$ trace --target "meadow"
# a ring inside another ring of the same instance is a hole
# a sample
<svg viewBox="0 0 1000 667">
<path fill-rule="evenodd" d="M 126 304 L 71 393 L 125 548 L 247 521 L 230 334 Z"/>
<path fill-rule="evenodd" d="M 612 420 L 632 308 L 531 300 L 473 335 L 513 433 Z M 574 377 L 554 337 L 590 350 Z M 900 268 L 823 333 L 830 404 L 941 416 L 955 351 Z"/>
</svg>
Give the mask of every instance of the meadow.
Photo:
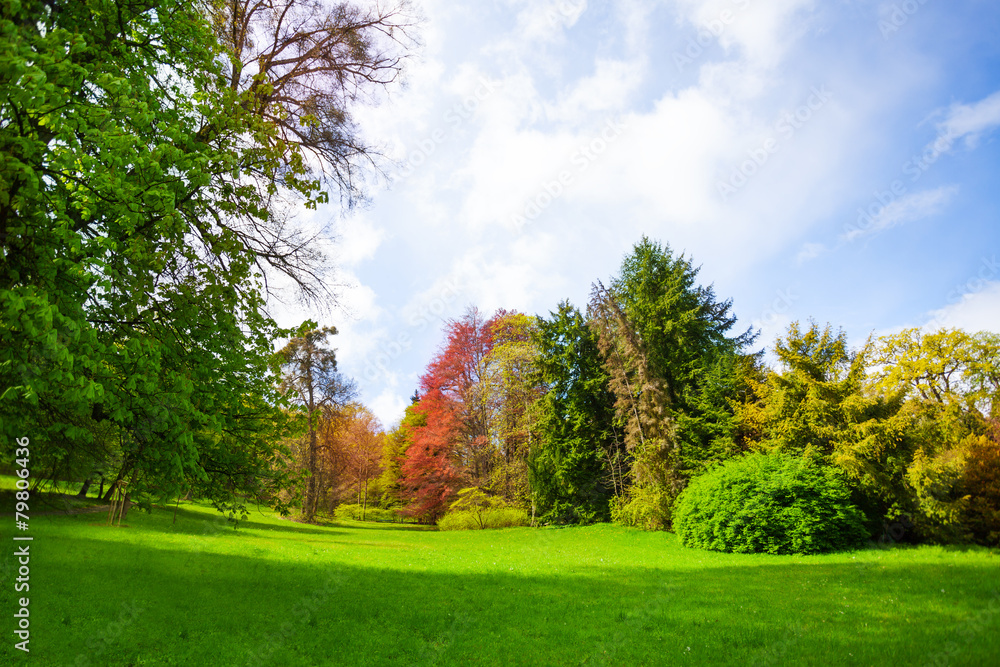
<svg viewBox="0 0 1000 667">
<path fill-rule="evenodd" d="M 437 531 L 424 526 L 344 522 L 306 526 L 258 509 L 235 529 L 209 506 L 182 502 L 175 514 L 172 506 L 145 513 L 133 508 L 122 527 L 107 526 L 105 513 L 31 517 L 30 665 L 480 665 L 679 664 L 704 665 L 1000 665 L 1000 553 L 980 548 L 892 547 L 817 556 L 756 556 L 720 554 L 683 548 L 672 533 L 652 533 L 610 525 L 486 531 Z M 4 515 L 3 606 L 6 625 L 0 664 L 23 664 L 26 656 L 12 647 L 12 516 Z"/>
</svg>

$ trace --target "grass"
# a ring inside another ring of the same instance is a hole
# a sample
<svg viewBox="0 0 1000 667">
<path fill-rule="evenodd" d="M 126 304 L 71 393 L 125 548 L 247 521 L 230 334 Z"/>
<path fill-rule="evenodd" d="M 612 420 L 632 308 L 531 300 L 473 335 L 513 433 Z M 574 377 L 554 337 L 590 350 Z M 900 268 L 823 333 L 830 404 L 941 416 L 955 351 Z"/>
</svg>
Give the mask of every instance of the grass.
<svg viewBox="0 0 1000 667">
<path fill-rule="evenodd" d="M 881 550 L 807 557 L 731 555 L 685 549 L 671 533 L 649 533 L 607 525 L 567 528 L 440 532 L 422 526 L 340 522 L 323 526 L 304 525 L 256 512 L 235 531 L 207 506 L 182 502 L 174 525 L 171 507 L 145 514 L 132 510 L 122 528 L 105 527 L 103 514 L 41 515 L 31 518 L 31 663 L 37 665 L 505 665 L 509 664 L 874 665 L 1000 665 L 1000 555 L 994 550 L 929 547 Z M 3 520 L 3 636 L 0 664 L 21 664 L 26 656 L 13 649 L 11 516 Z"/>
</svg>

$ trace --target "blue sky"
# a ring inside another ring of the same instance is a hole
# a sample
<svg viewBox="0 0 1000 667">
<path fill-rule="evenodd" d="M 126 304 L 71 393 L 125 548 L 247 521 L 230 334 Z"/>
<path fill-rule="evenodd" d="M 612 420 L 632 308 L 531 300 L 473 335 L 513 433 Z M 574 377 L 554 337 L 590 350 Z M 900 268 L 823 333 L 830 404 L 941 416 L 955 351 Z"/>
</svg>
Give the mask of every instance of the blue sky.
<svg viewBox="0 0 1000 667">
<path fill-rule="evenodd" d="M 845 328 L 852 341 L 911 326 L 1000 330 L 1000 7 L 995 1 L 739 0 L 420 0 L 423 46 L 387 102 L 357 111 L 365 136 L 386 148 L 389 180 L 372 184 L 370 204 L 346 215 L 334 206 L 317 212 L 316 221 L 336 225 L 341 308 L 325 313 L 288 309 L 279 311 L 282 325 L 312 317 L 341 330 L 335 341 L 342 370 L 357 379 L 362 397 L 389 427 L 399 418 L 426 364 L 440 343 L 442 323 L 474 304 L 489 313 L 500 307 L 545 315 L 566 298 L 583 308 L 592 282 L 613 276 L 625 254 L 644 233 L 693 258 L 720 298 L 731 298 L 741 325 L 761 328 L 761 346 L 769 346 L 791 321 L 813 319 Z"/>
</svg>

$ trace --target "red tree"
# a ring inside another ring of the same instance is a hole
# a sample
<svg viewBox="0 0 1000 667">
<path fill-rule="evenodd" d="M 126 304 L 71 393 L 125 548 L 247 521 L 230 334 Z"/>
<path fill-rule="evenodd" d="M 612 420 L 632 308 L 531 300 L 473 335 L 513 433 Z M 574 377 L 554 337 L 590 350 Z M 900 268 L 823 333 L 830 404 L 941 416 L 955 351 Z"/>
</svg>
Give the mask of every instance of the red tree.
<svg viewBox="0 0 1000 667">
<path fill-rule="evenodd" d="M 426 425 L 415 428 L 413 444 L 406 451 L 406 459 L 401 467 L 404 489 L 411 500 L 410 513 L 433 520 L 441 516 L 461 486 L 476 485 L 488 474 L 489 457 L 488 416 L 485 404 L 479 394 L 486 358 L 492 346 L 492 321 L 484 321 L 477 308 L 470 308 L 462 319 L 448 322 L 445 329 L 447 342 L 431 362 L 420 380 L 421 398 L 415 409 L 426 418 Z"/>
</svg>

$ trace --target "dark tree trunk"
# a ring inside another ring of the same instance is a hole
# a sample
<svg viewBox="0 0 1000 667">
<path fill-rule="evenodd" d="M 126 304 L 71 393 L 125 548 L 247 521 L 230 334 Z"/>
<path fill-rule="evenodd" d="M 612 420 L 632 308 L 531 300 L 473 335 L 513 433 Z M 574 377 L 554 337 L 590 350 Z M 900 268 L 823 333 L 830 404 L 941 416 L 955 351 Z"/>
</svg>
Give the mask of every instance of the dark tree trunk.
<svg viewBox="0 0 1000 667">
<path fill-rule="evenodd" d="M 83 483 L 80 490 L 76 495 L 77 498 L 86 498 L 89 489 L 92 484 L 92 477 L 88 477 Z"/>
</svg>

